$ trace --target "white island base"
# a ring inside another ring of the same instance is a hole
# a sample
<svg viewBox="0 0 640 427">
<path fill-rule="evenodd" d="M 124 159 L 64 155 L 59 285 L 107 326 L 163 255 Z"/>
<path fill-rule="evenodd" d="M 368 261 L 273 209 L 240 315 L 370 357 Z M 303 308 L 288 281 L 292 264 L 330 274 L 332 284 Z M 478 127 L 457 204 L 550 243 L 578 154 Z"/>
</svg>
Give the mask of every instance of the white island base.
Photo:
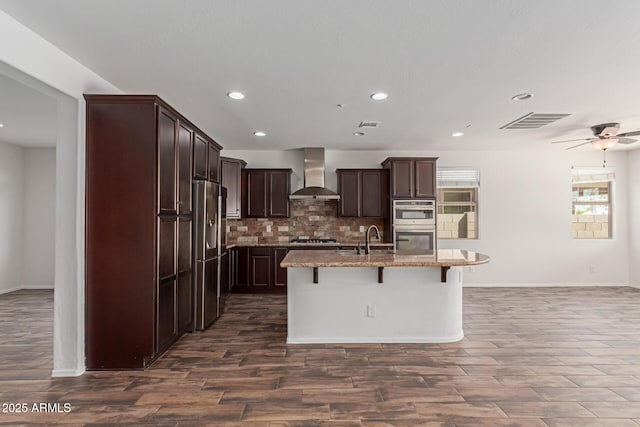
<svg viewBox="0 0 640 427">
<path fill-rule="evenodd" d="M 288 344 L 317 343 L 440 343 L 460 341 L 463 337 L 462 302 L 462 267 L 452 267 L 448 270 L 446 283 L 441 282 L 441 269 L 437 267 L 385 267 L 383 283 L 378 283 L 378 269 L 370 267 L 340 267 L 320 268 L 318 282 L 313 284 L 313 268 L 289 268 L 287 297 L 288 313 Z"/>
</svg>

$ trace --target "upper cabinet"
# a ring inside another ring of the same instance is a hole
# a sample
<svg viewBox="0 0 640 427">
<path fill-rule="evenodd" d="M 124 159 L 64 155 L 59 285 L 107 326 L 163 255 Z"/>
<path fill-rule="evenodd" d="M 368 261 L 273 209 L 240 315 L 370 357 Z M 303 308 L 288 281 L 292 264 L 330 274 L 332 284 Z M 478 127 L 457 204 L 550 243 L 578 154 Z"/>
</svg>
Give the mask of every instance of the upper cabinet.
<svg viewBox="0 0 640 427">
<path fill-rule="evenodd" d="M 242 217 L 262 218 L 277 217 L 289 217 L 289 202 L 291 169 L 243 169 L 242 174 Z"/>
<path fill-rule="evenodd" d="M 193 154 L 194 152 L 193 167 L 193 178 L 196 179 L 207 180 L 215 182 L 219 182 L 220 164 L 220 154 L 221 146 L 214 141 L 203 134 L 195 132 Z"/>
<path fill-rule="evenodd" d="M 241 218 L 241 172 L 247 163 L 240 159 L 221 157 L 220 163 L 221 165 L 221 185 L 227 188 L 227 199 L 226 204 L 227 214 L 227 218 Z"/>
<path fill-rule="evenodd" d="M 385 169 L 336 169 L 338 181 L 338 192 L 340 196 L 339 211 L 341 217 L 387 218 L 388 214 L 389 182 L 389 171 Z"/>
<path fill-rule="evenodd" d="M 383 167 L 390 170 L 390 175 L 391 197 L 399 199 L 424 198 L 436 198 L 436 164 L 437 158 L 399 158 L 391 157 L 382 162 Z"/>
</svg>

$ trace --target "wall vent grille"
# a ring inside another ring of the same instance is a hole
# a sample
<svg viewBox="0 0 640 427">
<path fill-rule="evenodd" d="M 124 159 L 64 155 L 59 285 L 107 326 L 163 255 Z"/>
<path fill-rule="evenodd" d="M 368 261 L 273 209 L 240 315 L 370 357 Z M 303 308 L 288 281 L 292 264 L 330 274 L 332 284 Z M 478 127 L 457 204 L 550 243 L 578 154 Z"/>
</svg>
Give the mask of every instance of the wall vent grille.
<svg viewBox="0 0 640 427">
<path fill-rule="evenodd" d="M 379 126 L 381 122 L 377 121 L 361 121 L 359 125 L 357 126 L 360 128 L 375 128 Z"/>
<path fill-rule="evenodd" d="M 502 129 L 535 129 L 550 124 L 570 115 L 571 114 L 560 114 L 538 113 L 531 112 L 499 128 Z"/>
</svg>

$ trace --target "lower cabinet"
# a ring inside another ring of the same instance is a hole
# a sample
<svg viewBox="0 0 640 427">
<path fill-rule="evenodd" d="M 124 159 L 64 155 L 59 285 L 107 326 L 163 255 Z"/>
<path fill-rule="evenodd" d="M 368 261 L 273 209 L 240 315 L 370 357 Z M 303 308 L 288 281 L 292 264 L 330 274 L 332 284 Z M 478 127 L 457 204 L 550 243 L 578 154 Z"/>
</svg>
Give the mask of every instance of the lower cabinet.
<svg viewBox="0 0 640 427">
<path fill-rule="evenodd" d="M 288 252 L 288 248 L 276 247 L 237 247 L 230 250 L 229 265 L 229 287 L 231 292 L 246 293 L 282 293 L 286 292 L 287 279 L 287 270 L 278 266 Z"/>
</svg>

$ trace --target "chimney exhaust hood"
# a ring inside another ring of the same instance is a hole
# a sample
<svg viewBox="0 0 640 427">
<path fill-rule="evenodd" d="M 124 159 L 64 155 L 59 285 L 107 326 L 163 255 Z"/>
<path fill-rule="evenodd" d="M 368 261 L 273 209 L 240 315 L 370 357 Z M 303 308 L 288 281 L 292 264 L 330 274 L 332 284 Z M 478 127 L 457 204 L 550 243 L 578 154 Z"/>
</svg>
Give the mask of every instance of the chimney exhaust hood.
<svg viewBox="0 0 640 427">
<path fill-rule="evenodd" d="M 319 148 L 304 148 L 304 187 L 290 195 L 289 198 L 293 200 L 301 199 L 339 200 L 340 196 L 334 192 L 325 187 L 325 175 L 324 148 Z"/>
</svg>

